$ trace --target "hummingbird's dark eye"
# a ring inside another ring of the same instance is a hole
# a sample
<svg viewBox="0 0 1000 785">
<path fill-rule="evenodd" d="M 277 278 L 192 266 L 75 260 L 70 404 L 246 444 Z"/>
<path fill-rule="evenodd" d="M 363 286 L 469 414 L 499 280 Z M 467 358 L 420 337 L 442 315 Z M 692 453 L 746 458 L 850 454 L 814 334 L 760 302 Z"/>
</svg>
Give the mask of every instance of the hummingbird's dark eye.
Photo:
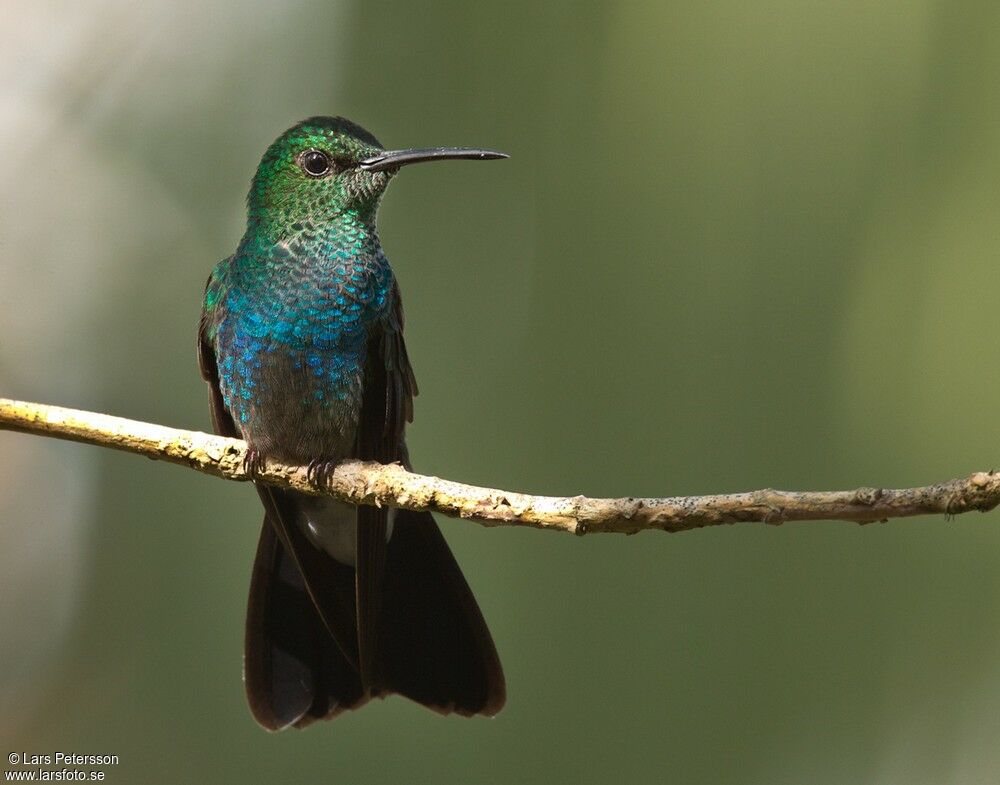
<svg viewBox="0 0 1000 785">
<path fill-rule="evenodd" d="M 300 164 L 304 171 L 311 176 L 318 177 L 328 174 L 332 167 L 331 160 L 327 154 L 318 150 L 308 150 L 300 156 Z"/>
</svg>

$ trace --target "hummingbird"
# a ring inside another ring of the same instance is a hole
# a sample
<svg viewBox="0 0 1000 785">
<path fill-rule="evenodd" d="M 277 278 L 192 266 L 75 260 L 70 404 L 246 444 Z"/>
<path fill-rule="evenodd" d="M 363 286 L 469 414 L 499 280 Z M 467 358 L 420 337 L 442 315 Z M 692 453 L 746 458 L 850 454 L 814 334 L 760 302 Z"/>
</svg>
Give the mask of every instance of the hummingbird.
<svg viewBox="0 0 1000 785">
<path fill-rule="evenodd" d="M 341 461 L 355 459 L 410 465 L 404 434 L 418 390 L 403 337 L 403 312 L 398 284 L 380 242 L 376 224 L 377 209 L 388 184 L 404 165 L 453 159 L 506 159 L 504 153 L 472 148 L 385 149 L 371 133 L 342 117 L 311 117 L 286 130 L 265 152 L 249 188 L 246 230 L 234 254 L 218 264 L 208 278 L 199 328 L 198 351 L 200 371 L 207 383 L 214 431 L 248 442 L 246 465 L 251 477 L 267 458 L 308 467 L 310 479 L 320 484 Z M 254 483 L 265 510 L 249 591 L 244 650 L 244 681 L 249 706 L 256 721 L 269 731 L 303 726 L 358 708 L 373 698 L 397 693 L 442 714 L 495 715 L 505 703 L 505 680 L 494 643 L 473 594 L 431 514 L 389 507 L 355 506 L 327 497 L 307 495 Z"/>
</svg>

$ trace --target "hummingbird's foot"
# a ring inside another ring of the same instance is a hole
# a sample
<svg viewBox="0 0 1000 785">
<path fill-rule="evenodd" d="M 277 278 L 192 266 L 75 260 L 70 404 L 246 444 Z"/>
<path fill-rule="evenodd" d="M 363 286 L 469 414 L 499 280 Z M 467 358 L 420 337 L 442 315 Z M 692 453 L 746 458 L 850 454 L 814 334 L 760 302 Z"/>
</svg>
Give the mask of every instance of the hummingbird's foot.
<svg viewBox="0 0 1000 785">
<path fill-rule="evenodd" d="M 308 464 L 307 471 L 307 478 L 311 484 L 318 488 L 325 488 L 328 484 L 329 480 L 337 466 L 338 462 L 320 459 L 314 459 Z"/>
<path fill-rule="evenodd" d="M 256 449 L 249 447 L 244 454 L 243 463 L 243 467 L 245 472 L 252 480 L 258 478 L 263 471 L 266 461 L 265 457 Z"/>
</svg>

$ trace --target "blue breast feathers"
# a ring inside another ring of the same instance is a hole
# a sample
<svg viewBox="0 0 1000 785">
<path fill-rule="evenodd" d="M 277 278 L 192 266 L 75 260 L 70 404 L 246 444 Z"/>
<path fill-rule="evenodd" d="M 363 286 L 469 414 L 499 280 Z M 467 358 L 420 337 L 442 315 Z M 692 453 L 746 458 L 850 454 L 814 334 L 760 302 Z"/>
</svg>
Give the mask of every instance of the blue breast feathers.
<svg viewBox="0 0 1000 785">
<path fill-rule="evenodd" d="M 278 407 L 336 408 L 359 407 L 368 340 L 372 327 L 384 319 L 393 285 L 392 272 L 382 254 L 349 262 L 339 261 L 326 271 L 326 265 L 279 265 L 242 264 L 236 259 L 221 299 L 215 341 L 220 386 L 226 406 L 243 427 L 258 415 L 268 417 Z"/>
</svg>

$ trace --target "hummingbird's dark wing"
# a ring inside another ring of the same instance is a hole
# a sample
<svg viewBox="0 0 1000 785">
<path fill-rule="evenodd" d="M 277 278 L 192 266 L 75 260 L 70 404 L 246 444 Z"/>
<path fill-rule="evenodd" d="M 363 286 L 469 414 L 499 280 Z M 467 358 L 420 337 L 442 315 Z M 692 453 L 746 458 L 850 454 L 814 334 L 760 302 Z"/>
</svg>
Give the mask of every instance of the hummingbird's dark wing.
<svg viewBox="0 0 1000 785">
<path fill-rule="evenodd" d="M 470 588 L 430 513 L 393 509 L 391 537 L 386 541 L 388 509 L 362 506 L 358 518 L 357 587 L 360 665 L 363 679 L 378 691 L 397 692 L 441 713 L 495 714 L 505 703 L 504 677 L 492 638 Z M 398 291 L 394 287 L 391 312 L 380 333 L 371 336 L 357 452 L 359 458 L 387 463 L 400 462 L 409 467 L 404 435 L 406 423 L 412 420 L 413 398 L 418 391 L 403 339 L 403 311 Z"/>
<path fill-rule="evenodd" d="M 219 385 L 217 365 L 209 336 L 209 313 L 203 309 L 199 324 L 197 353 L 199 368 L 202 377 L 208 385 L 210 411 L 214 432 L 219 435 L 235 438 L 241 438 L 233 420 L 226 408 Z M 209 277 L 209 286 L 213 278 Z"/>
<path fill-rule="evenodd" d="M 352 601 L 335 604 L 340 599 L 354 597 L 354 571 L 334 561 L 311 545 L 295 526 L 283 527 L 280 506 L 288 501 L 263 486 L 257 486 L 266 510 L 252 575 L 247 614 L 244 666 L 244 678 L 249 705 L 254 716 L 263 727 L 275 731 L 293 724 L 302 726 L 318 718 L 332 716 L 345 709 L 355 708 L 367 700 L 357 669 L 357 653 L 354 633 L 356 612 Z M 198 356 L 201 373 L 208 385 L 210 407 L 214 430 L 221 435 L 240 438 L 240 434 L 225 406 L 219 386 L 217 365 L 209 332 L 211 326 L 208 313 L 203 311 L 199 327 Z M 353 659 L 346 655 L 331 633 L 330 626 L 351 630 L 349 635 L 342 635 L 348 648 L 354 643 Z M 311 589 L 303 580 L 304 569 L 309 569 L 318 585 Z M 312 595 L 313 590 L 322 595 L 324 606 L 318 606 Z M 318 607 L 324 607 L 330 622 L 321 617 Z M 299 563 L 302 558 L 312 561 L 305 565 Z"/>
</svg>

